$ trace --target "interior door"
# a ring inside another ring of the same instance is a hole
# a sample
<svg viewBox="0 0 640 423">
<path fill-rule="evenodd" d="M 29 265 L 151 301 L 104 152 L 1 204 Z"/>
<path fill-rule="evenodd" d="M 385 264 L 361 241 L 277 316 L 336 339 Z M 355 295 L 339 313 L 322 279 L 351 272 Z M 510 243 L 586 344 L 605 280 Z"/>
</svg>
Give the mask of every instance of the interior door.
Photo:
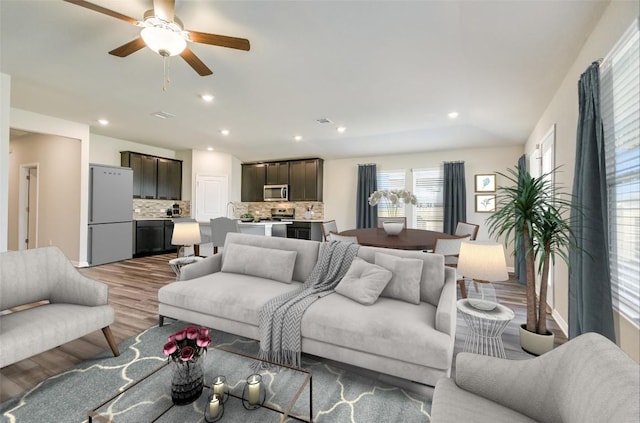
<svg viewBox="0 0 640 423">
<path fill-rule="evenodd" d="M 228 200 L 228 176 L 196 175 L 195 217 L 198 222 L 208 222 L 213 218 L 226 216 L 226 207 Z"/>
</svg>

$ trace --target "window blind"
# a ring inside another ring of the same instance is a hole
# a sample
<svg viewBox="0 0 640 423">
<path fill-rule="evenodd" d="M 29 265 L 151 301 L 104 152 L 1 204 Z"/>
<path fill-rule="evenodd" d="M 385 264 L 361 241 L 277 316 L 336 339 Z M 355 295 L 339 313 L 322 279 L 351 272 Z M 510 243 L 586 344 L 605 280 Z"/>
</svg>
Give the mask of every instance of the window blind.
<svg viewBox="0 0 640 423">
<path fill-rule="evenodd" d="M 609 238 L 610 246 L 609 256 L 611 272 L 612 296 L 615 308 L 637 325 L 640 325 L 640 234 L 640 52 L 639 47 L 640 36 L 637 17 L 633 24 L 603 62 L 600 68 L 601 110 L 603 120 L 608 197 Z"/>
<path fill-rule="evenodd" d="M 393 170 L 389 171 L 381 171 L 377 173 L 377 180 L 378 190 L 398 190 L 405 189 L 405 170 Z M 393 215 L 389 206 L 389 203 L 385 201 L 378 202 L 378 217 L 389 217 Z M 401 204 L 397 212 L 396 216 L 401 217 L 405 217 L 405 208 L 404 204 Z"/>
<path fill-rule="evenodd" d="M 441 168 L 430 168 L 432 169 L 413 170 L 413 187 L 412 191 L 416 196 L 418 201 L 418 205 L 415 210 L 413 228 L 437 231 L 441 232 L 443 229 L 444 213 L 443 196 L 443 176 Z"/>
</svg>

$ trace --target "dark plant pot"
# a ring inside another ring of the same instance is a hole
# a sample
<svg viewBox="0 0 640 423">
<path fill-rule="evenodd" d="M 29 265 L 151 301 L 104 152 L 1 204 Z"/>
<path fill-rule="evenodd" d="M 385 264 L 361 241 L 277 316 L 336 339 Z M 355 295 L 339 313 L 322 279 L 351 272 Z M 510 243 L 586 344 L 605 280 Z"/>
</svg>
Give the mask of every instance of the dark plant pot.
<svg viewBox="0 0 640 423">
<path fill-rule="evenodd" d="M 202 365 L 199 361 L 181 362 L 177 361 L 173 363 L 173 372 L 171 384 L 171 397 L 174 404 L 179 405 L 184 405 L 192 403 L 200 397 L 203 391 L 204 382 Z"/>
<path fill-rule="evenodd" d="M 526 352 L 533 355 L 538 356 L 552 350 L 554 345 L 554 334 L 548 331 L 546 334 L 539 334 L 526 330 L 526 324 L 522 324 L 520 327 L 520 340 L 521 348 Z"/>
</svg>

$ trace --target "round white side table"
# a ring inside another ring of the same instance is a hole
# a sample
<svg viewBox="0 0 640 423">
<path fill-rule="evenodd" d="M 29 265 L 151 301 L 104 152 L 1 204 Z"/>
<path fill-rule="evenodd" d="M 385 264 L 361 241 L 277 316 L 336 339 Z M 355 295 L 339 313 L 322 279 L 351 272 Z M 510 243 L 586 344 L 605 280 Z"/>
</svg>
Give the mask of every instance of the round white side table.
<svg viewBox="0 0 640 423">
<path fill-rule="evenodd" d="M 203 257 L 195 256 L 189 256 L 185 257 L 181 257 L 170 260 L 169 263 L 170 266 L 176 275 L 176 280 L 179 280 L 180 273 L 182 267 L 195 262 L 203 260 Z"/>
<path fill-rule="evenodd" d="M 495 309 L 488 311 L 477 309 L 470 305 L 467 299 L 462 299 L 457 302 L 457 310 L 463 317 L 467 325 L 468 329 L 464 347 L 464 351 L 504 358 L 506 358 L 502 337 L 503 332 L 515 315 L 512 310 L 502 305 L 498 304 Z"/>
</svg>

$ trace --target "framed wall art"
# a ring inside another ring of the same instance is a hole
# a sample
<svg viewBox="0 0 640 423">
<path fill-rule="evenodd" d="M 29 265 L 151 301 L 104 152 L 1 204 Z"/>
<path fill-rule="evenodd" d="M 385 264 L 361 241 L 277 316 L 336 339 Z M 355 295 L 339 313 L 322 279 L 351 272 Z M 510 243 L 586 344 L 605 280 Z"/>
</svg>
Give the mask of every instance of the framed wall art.
<svg viewBox="0 0 640 423">
<path fill-rule="evenodd" d="M 475 174 L 475 192 L 496 192 L 496 174 Z"/>
<path fill-rule="evenodd" d="M 496 194 L 475 194 L 475 211 L 480 213 L 485 212 L 489 213 L 490 212 L 496 212 Z"/>
</svg>

